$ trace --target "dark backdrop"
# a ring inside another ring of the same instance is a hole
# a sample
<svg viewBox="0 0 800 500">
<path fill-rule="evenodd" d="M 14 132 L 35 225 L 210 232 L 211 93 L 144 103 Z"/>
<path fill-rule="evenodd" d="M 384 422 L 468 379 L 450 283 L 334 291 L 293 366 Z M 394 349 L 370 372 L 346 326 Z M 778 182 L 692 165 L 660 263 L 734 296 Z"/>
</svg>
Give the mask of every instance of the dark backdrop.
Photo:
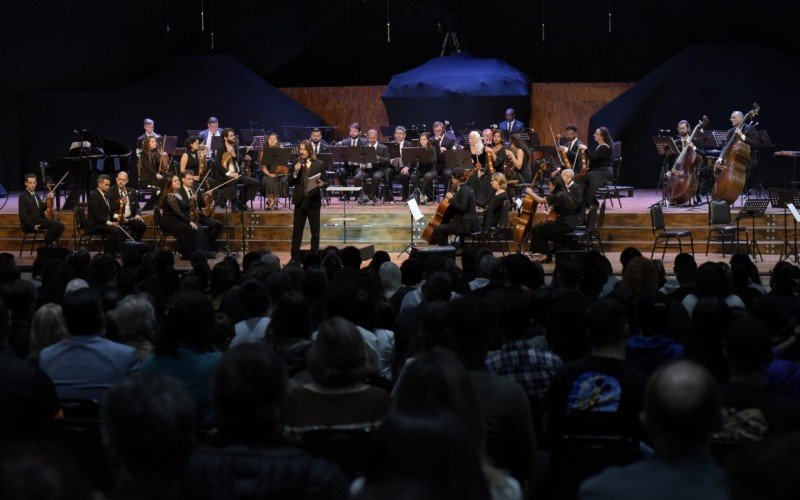
<svg viewBox="0 0 800 500">
<path fill-rule="evenodd" d="M 531 81 L 637 81 L 687 45 L 700 42 L 754 42 L 796 54 L 799 47 L 793 0 L 766 0 L 741 6 L 717 0 L 702 2 L 683 0 L 656 3 L 637 0 L 612 0 L 612 32 L 608 32 L 608 2 L 593 0 L 517 2 L 498 3 L 495 8 L 476 0 L 297 0 L 283 3 L 270 0 L 175 0 L 151 4 L 126 0 L 110 2 L 75 0 L 68 2 L 5 2 L 0 20 L 2 77 L 0 81 L 0 180 L 18 187 L 19 173 L 29 167 L 20 163 L 45 159 L 23 151 L 22 143 L 52 141 L 53 128 L 24 129 L 18 107 L 38 92 L 84 92 L 121 90 L 166 70 L 188 54 L 229 54 L 274 86 L 302 86 L 387 84 L 391 76 L 413 68 L 439 55 L 449 14 L 463 47 L 477 57 L 498 57 L 529 75 Z M 193 85 L 187 84 L 167 98 L 177 102 L 190 96 Z M 226 117 L 226 123 L 244 123 L 253 118 L 248 114 Z M 236 80 L 232 77 L 218 91 L 235 93 Z M 206 116 L 209 106 L 197 100 L 198 115 Z M 721 61 L 716 53 L 703 63 L 712 67 Z M 200 5 L 205 5 L 205 30 L 201 32 Z M 65 112 L 58 107 L 48 110 L 53 118 Z M 391 25 L 391 43 L 387 42 L 387 14 Z M 546 41 L 541 42 L 541 22 L 545 23 Z M 685 75 L 685 85 L 691 85 L 691 75 Z M 57 123 L 73 123 L 66 117 Z"/>
</svg>

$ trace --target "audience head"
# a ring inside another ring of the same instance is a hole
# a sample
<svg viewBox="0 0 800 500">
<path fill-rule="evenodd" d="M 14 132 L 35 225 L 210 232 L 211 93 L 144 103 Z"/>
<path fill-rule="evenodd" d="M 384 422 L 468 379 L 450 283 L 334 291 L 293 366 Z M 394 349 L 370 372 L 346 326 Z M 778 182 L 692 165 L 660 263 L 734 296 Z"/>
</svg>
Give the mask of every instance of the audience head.
<svg viewBox="0 0 800 500">
<path fill-rule="evenodd" d="M 403 286 L 415 286 L 421 282 L 423 278 L 424 269 L 422 263 L 416 259 L 408 259 L 402 263 L 400 267 Z"/>
<path fill-rule="evenodd" d="M 634 247 L 627 247 L 620 253 L 620 262 L 622 266 L 623 273 L 628 264 L 633 258 L 637 257 L 641 257 L 642 255 L 640 251 Z"/>
<path fill-rule="evenodd" d="M 316 339 L 309 350 L 307 356 L 307 363 L 309 372 L 314 383 L 321 387 L 333 389 L 350 387 L 362 381 L 366 375 L 365 371 L 366 349 L 363 338 L 353 323 L 340 317 L 331 317 L 320 324 Z"/>
<path fill-rule="evenodd" d="M 383 290 L 387 298 L 394 294 L 402 285 L 402 276 L 400 268 L 392 262 L 384 262 L 380 267 L 378 272 Z"/>
<path fill-rule="evenodd" d="M 697 271 L 697 265 L 693 255 L 688 253 L 680 253 L 675 258 L 673 270 L 679 283 L 683 286 L 688 286 L 694 283 Z"/>
<path fill-rule="evenodd" d="M 633 257 L 624 268 L 622 278 L 623 283 L 637 296 L 643 294 L 657 291 L 659 287 L 659 273 L 652 261 L 643 257 Z"/>
<path fill-rule="evenodd" d="M 740 375 L 745 376 L 755 374 L 764 373 L 773 357 L 773 352 L 768 330 L 762 322 L 750 316 L 742 316 L 731 323 L 723 340 L 723 345 L 729 368 L 732 377 Z"/>
<path fill-rule="evenodd" d="M 97 493 L 86 478 L 76 460 L 61 449 L 51 444 L 39 443 L 21 443 L 4 447 L 0 460 L 0 497 L 4 500 L 95 500 L 103 495 Z"/>
<path fill-rule="evenodd" d="M 466 296 L 452 301 L 448 304 L 446 314 L 447 329 L 450 343 L 461 362 L 470 370 L 478 370 L 484 368 L 491 332 L 494 326 L 494 311 L 488 311 L 480 300 L 470 296 Z"/>
<path fill-rule="evenodd" d="M 440 301 L 447 301 L 451 298 L 452 284 L 452 278 L 446 272 L 438 271 L 429 275 L 422 286 L 421 291 L 423 300 L 427 302 Z"/>
<path fill-rule="evenodd" d="M 129 342 L 139 339 L 148 340 L 152 340 L 156 325 L 156 317 L 155 308 L 150 300 L 143 294 L 138 295 L 130 295 L 123 298 L 111 313 L 111 315 L 117 323 L 120 335 L 123 342 Z"/>
<path fill-rule="evenodd" d="M 628 326 L 625 308 L 621 303 L 613 299 L 601 299 L 587 309 L 586 314 L 589 338 L 594 349 L 622 348 L 626 345 L 628 337 Z"/>
<path fill-rule="evenodd" d="M 267 285 L 260 281 L 251 279 L 244 282 L 238 290 L 238 298 L 240 303 L 250 318 L 265 316 L 270 306 L 270 297 Z"/>
<path fill-rule="evenodd" d="M 711 262 L 706 262 L 699 266 L 696 275 L 696 281 L 697 293 L 699 297 L 711 296 L 715 296 L 725 299 L 730 293 L 730 284 L 725 270 L 719 263 Z"/>
<path fill-rule="evenodd" d="M 29 348 L 31 357 L 37 360 L 41 350 L 62 340 L 69 336 L 63 314 L 61 305 L 49 303 L 44 305 L 35 312 L 32 319 L 31 324 Z"/>
<path fill-rule="evenodd" d="M 522 254 L 515 254 L 511 253 L 503 258 L 503 262 L 505 269 L 505 278 L 508 285 L 515 286 L 519 286 L 525 284 L 527 284 L 530 279 L 531 269 L 531 260 Z"/>
<path fill-rule="evenodd" d="M 262 347 L 254 345 L 242 345 L 225 353 L 216 369 L 211 385 L 212 398 L 222 440 L 229 444 L 241 444 L 252 446 L 267 443 L 279 437 L 282 430 L 283 412 L 287 391 L 287 382 L 283 366 Z"/>
<path fill-rule="evenodd" d="M 206 352 L 213 349 L 214 331 L 215 327 L 214 310 L 210 300 L 207 295 L 192 289 L 181 289 L 168 300 L 165 311 L 165 316 L 155 338 L 155 354 L 162 356 L 178 356 L 178 348 L 185 348 L 197 352 Z"/>
<path fill-rule="evenodd" d="M 92 289 L 84 288 L 76 291 L 65 296 L 62 303 L 62 311 L 67 329 L 72 336 L 98 335 L 103 331 L 104 319 L 100 296 Z"/>
<path fill-rule="evenodd" d="M 101 410 L 103 440 L 113 462 L 117 462 L 135 480 L 151 480 L 155 478 L 166 480 L 177 478 L 185 466 L 194 445 L 196 418 L 196 410 L 193 400 L 185 391 L 181 383 L 167 375 L 154 373 L 150 374 L 139 374 L 124 380 L 109 390 Z"/>
<path fill-rule="evenodd" d="M 297 338 L 304 339 L 308 339 L 311 334 L 311 328 L 309 308 L 307 301 L 300 293 L 294 292 L 290 292 L 280 296 L 272 313 L 271 320 L 269 325 L 270 333 L 269 338 L 273 340 L 280 340 Z"/>
</svg>

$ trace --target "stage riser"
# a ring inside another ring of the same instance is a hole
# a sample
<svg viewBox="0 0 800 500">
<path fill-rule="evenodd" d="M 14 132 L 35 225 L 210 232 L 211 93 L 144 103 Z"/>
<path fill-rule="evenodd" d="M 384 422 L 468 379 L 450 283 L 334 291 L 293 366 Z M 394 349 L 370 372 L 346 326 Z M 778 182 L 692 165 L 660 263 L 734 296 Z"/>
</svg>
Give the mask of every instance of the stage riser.
<svg viewBox="0 0 800 500">
<path fill-rule="evenodd" d="M 400 251 L 409 243 L 409 214 L 392 206 L 393 212 L 377 212 L 384 207 L 370 207 L 365 210 L 348 210 L 347 216 L 358 219 L 347 224 L 347 243 L 374 243 L 377 250 Z M 619 251 L 630 245 L 649 253 L 653 241 L 649 213 L 616 213 L 609 211 L 606 216 L 602 237 L 605 251 Z M 276 212 L 248 212 L 244 214 L 245 238 L 250 249 L 265 247 L 278 251 L 289 251 L 292 228 L 292 213 L 289 209 Z M 695 250 L 704 252 L 708 233 L 707 214 L 704 210 L 691 213 L 665 213 L 665 219 L 668 229 L 690 229 L 695 240 Z M 764 218 L 756 220 L 756 238 L 763 254 L 779 254 L 782 247 L 784 214 L 768 214 Z M 22 237 L 17 214 L 0 214 L 0 251 L 17 252 Z M 344 245 L 342 222 L 330 220 L 342 216 L 341 211 L 325 208 L 322 216 L 321 245 Z M 232 244 L 238 249 L 241 245 L 240 215 L 230 213 L 227 218 L 230 225 L 228 234 Z M 71 213 L 61 213 L 58 218 L 65 224 L 64 240 L 71 248 L 73 239 L 73 218 Z M 429 212 L 416 226 L 415 239 L 420 245 L 419 237 L 431 215 Z M 148 226 L 144 240 L 153 241 L 152 227 Z M 720 253 L 721 247 L 717 244 L 712 244 L 709 252 Z M 791 240 L 793 227 L 791 214 L 787 219 Z M 226 215 L 218 212 L 214 217 L 225 223 Z M 311 236 L 307 226 L 303 239 L 306 244 Z M 148 225 L 152 224 L 152 215 L 143 216 Z M 544 213 L 537 213 L 536 222 L 543 218 Z M 747 220 L 742 226 L 751 228 L 751 221 Z M 434 210 L 432 206 L 422 207 L 428 212 Z"/>
</svg>

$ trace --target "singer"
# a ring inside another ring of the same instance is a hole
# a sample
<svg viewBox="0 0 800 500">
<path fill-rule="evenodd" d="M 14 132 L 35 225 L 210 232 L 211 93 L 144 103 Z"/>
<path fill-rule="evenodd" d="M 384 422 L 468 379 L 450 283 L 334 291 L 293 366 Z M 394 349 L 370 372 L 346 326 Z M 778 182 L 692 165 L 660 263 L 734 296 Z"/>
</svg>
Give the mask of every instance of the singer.
<svg viewBox="0 0 800 500">
<path fill-rule="evenodd" d="M 290 185 L 294 186 L 293 201 L 294 206 L 293 229 L 291 247 L 291 258 L 298 262 L 300 248 L 306 221 L 308 219 L 311 235 L 311 253 L 319 253 L 321 194 L 321 188 L 325 186 L 320 177 L 324 174 L 324 162 L 317 159 L 313 152 L 311 141 L 303 140 L 300 144 L 298 150 L 298 162 L 294 165 L 294 169 L 289 181 Z"/>
</svg>

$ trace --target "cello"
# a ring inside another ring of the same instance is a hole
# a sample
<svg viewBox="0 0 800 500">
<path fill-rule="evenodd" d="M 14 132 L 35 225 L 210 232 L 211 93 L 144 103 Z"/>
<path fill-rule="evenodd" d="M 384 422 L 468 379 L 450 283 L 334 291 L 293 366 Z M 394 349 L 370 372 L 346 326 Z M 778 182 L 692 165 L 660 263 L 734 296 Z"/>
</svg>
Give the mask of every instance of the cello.
<svg viewBox="0 0 800 500">
<path fill-rule="evenodd" d="M 513 232 L 513 240 L 517 245 L 517 253 L 520 253 L 524 243 L 530 236 L 530 232 L 533 225 L 533 220 L 538 204 L 530 194 L 526 194 L 521 206 L 519 215 L 515 218 Z M 542 163 L 537 170 L 531 183 L 531 186 L 537 185 L 547 168 L 547 163 Z"/>
<path fill-rule="evenodd" d="M 738 134 L 742 129 L 745 123 L 758 115 L 761 107 L 755 102 L 752 109 L 744 116 L 742 120 L 733 130 L 731 137 L 727 142 L 720 156 L 723 162 L 714 164 L 715 181 L 712 191 L 712 199 L 717 200 L 724 200 L 731 204 L 741 195 L 746 179 L 751 150 L 750 145 L 739 139 Z"/>
<path fill-rule="evenodd" d="M 697 190 L 699 182 L 698 178 L 699 168 L 701 167 L 703 160 L 695 149 L 687 146 L 683 148 L 676 159 L 670 172 L 666 187 L 668 198 L 672 204 L 682 204 L 692 200 Z M 709 122 L 709 117 L 704 115 L 695 127 L 687 140 L 690 144 L 698 130 L 705 128 Z"/>
</svg>

